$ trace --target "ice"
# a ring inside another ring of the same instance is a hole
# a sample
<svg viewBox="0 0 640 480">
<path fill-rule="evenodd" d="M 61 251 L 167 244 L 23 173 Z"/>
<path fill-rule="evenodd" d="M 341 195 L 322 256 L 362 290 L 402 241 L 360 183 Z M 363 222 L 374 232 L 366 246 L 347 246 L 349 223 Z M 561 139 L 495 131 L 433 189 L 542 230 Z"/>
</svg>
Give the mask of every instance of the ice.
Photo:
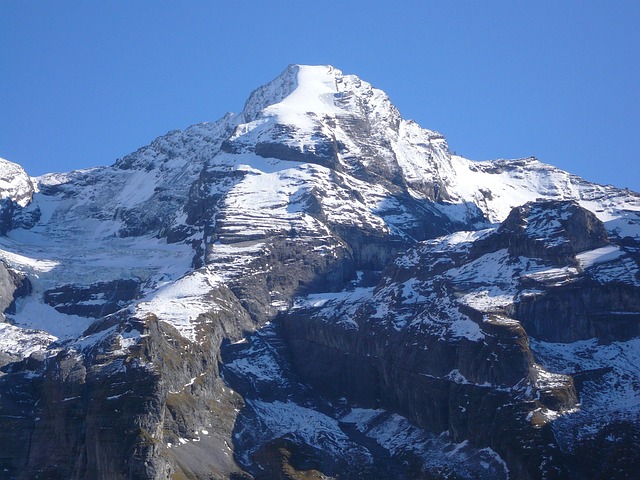
<svg viewBox="0 0 640 480">
<path fill-rule="evenodd" d="M 96 319 L 61 313 L 52 307 L 46 304 L 41 302 L 38 298 L 31 296 L 16 301 L 16 313 L 8 315 L 15 325 L 25 329 L 39 330 L 48 333 L 57 339 L 64 340 L 76 338 L 90 326 Z"/>
</svg>

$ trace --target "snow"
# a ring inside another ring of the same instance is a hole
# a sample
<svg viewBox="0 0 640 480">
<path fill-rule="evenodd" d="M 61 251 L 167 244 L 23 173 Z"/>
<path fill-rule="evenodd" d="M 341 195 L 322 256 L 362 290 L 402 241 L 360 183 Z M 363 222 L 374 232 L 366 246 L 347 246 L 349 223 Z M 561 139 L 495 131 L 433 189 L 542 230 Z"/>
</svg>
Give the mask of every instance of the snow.
<svg viewBox="0 0 640 480">
<path fill-rule="evenodd" d="M 155 183 L 149 181 L 149 172 L 139 171 L 134 171 L 129 177 L 123 188 L 118 193 L 115 199 L 117 203 L 125 204 L 130 207 L 137 205 L 149 199 L 154 193 Z"/>
<path fill-rule="evenodd" d="M 391 175 L 400 174 L 409 194 L 420 202 L 427 198 L 424 185 L 442 185 L 450 200 L 428 206 L 455 221 L 472 222 L 471 229 L 504 220 L 514 206 L 538 199 L 575 200 L 605 222 L 610 234 L 640 236 L 640 196 L 594 184 L 533 159 L 476 162 L 450 154 L 445 138 L 401 117 L 383 92 L 332 67 L 295 65 L 251 95 L 241 115 L 228 115 L 216 123 L 195 125 L 183 131 L 170 132 L 113 165 L 30 179 L 18 165 L 0 159 L 0 198 L 11 198 L 42 216 L 31 230 L 15 229 L 0 239 L 0 257 L 12 268 L 26 274 L 34 287 L 32 295 L 18 302 L 16 313 L 8 318 L 16 325 L 2 327 L 4 350 L 15 355 L 37 351 L 57 339 L 86 346 L 102 336 L 80 337 L 93 320 L 62 314 L 43 302 L 44 291 L 64 284 L 82 285 L 124 278 L 140 278 L 143 286 L 142 297 L 131 306 L 137 315 L 153 314 L 176 327 L 185 338 L 194 341 L 202 313 L 226 307 L 211 300 L 211 292 L 244 275 L 257 273 L 255 259 L 269 253 L 269 238 L 296 230 L 300 242 L 312 241 L 314 250 L 333 256 L 340 246 L 331 230 L 345 225 L 413 241 L 406 232 L 423 222 L 398 198 L 398 188 L 363 180 L 375 150 L 375 161 L 385 162 Z M 456 289 L 456 299 L 444 298 L 433 282 L 421 282 L 414 278 L 377 290 L 359 287 L 336 293 L 319 293 L 295 300 L 294 308 L 311 308 L 348 328 L 359 328 L 353 316 L 367 302 L 374 307 L 373 321 L 386 322 L 396 330 L 429 326 L 431 332 L 478 341 L 485 337 L 480 326 L 460 312 L 460 304 L 485 312 L 501 311 L 513 304 L 523 279 L 554 285 L 572 281 L 582 273 L 573 266 L 553 268 L 525 258 L 511 259 L 503 249 L 459 266 L 455 259 L 467 253 L 474 242 L 491 234 L 493 229 L 474 232 L 458 232 L 422 245 L 395 260 L 397 268 L 443 271 L 437 279 Z M 147 217 L 166 220 L 167 227 L 187 226 L 186 204 L 194 184 L 210 174 L 213 178 L 203 192 L 221 197 L 206 229 L 215 228 L 218 240 L 204 239 L 205 228 L 193 227 L 191 240 L 207 242 L 207 268 L 192 273 L 193 248 L 187 243 L 169 245 L 155 230 L 131 237 L 126 228 L 142 226 Z M 640 282 L 637 265 L 617 247 L 610 246 L 577 255 L 580 267 L 598 281 Z M 313 153 L 324 141 L 341 146 L 334 159 L 340 168 L 257 156 L 254 146 L 260 142 L 278 142 L 302 153 Z M 352 123 L 363 120 L 371 127 L 365 139 L 352 134 Z M 532 234 L 543 236 L 559 226 L 558 221 L 531 228 Z M 273 373 L 269 365 L 251 371 L 257 381 Z M 310 198 L 317 202 L 321 215 L 306 213 Z M 120 336 L 123 351 L 137 341 L 135 337 Z M 272 292 L 271 305 L 281 308 L 289 305 Z M 233 149 L 219 150 L 226 139 L 235 145 Z M 481 210 L 488 222 L 476 218 Z M 390 308 L 398 297 L 398 309 Z M 532 289 L 519 294 L 537 294 Z"/>
<path fill-rule="evenodd" d="M 513 327 L 521 325 L 519 321 L 502 315 L 494 314 L 489 315 L 484 315 L 483 321 L 488 323 Z"/>
<path fill-rule="evenodd" d="M 577 268 L 572 266 L 564 266 L 566 267 L 550 268 L 543 268 L 524 273 L 521 279 L 528 279 L 547 286 L 560 286 L 574 282 L 579 278 L 579 272 Z"/>
<path fill-rule="evenodd" d="M 205 269 L 201 269 L 188 274 L 175 281 L 166 283 L 136 305 L 136 314 L 142 316 L 149 314 L 154 314 L 161 320 L 169 323 L 173 326 L 186 338 L 192 341 L 196 340 L 197 319 L 203 313 L 221 308 L 218 304 L 212 303 L 209 297 L 213 289 L 219 286 L 222 282 L 221 278 Z"/>
<path fill-rule="evenodd" d="M 349 438 L 341 429 L 337 420 L 320 412 L 297 404 L 290 401 L 281 401 L 267 402 L 259 400 L 247 400 L 246 405 L 259 417 L 261 425 L 260 431 L 252 431 L 253 437 L 252 445 L 263 445 L 274 439 L 289 436 L 300 438 L 309 445 L 314 445 L 336 458 L 345 456 L 370 462 L 370 454 L 362 447 L 352 442 Z M 251 452 L 247 452 L 245 462 Z"/>
<path fill-rule="evenodd" d="M 275 387 L 287 392 L 290 386 L 287 373 L 285 372 L 282 360 L 278 358 L 278 352 L 275 347 L 279 340 L 273 325 L 269 324 L 244 339 L 243 343 L 237 343 L 233 345 L 242 345 L 242 354 L 225 363 L 225 369 L 252 385 L 254 391 L 260 391 L 262 386 L 266 385 L 271 389 Z"/>
<path fill-rule="evenodd" d="M 458 369 L 455 369 L 451 371 L 444 377 L 456 383 L 461 384 L 470 384 L 470 383 Z"/>
<path fill-rule="evenodd" d="M 192 252 L 187 245 L 168 244 L 164 241 L 152 238 L 127 238 L 85 239 L 81 237 L 73 238 L 75 232 L 70 232 L 63 238 L 51 238 L 46 232 L 15 230 L 0 239 L 0 256 L 10 267 L 27 275 L 32 285 L 32 294 L 17 301 L 15 314 L 7 315 L 15 325 L 25 328 L 42 330 L 62 340 L 79 337 L 95 320 L 61 313 L 43 302 L 44 292 L 61 285 L 76 284 L 83 285 L 125 278 L 140 278 L 151 284 L 161 281 L 167 282 L 177 278 L 189 269 Z M 87 235 L 93 235 L 92 230 L 87 230 Z"/>
<path fill-rule="evenodd" d="M 281 123 L 299 125 L 309 111 L 316 115 L 341 113 L 340 109 L 335 106 L 333 99 L 338 92 L 332 66 L 299 66 L 294 67 L 296 79 L 296 88 L 285 98 L 280 102 L 264 109 L 263 115 L 276 115 Z"/>
<path fill-rule="evenodd" d="M 486 254 L 459 267 L 450 269 L 443 275 L 448 278 L 460 289 L 466 292 L 459 297 L 460 302 L 477 310 L 487 312 L 496 311 L 513 303 L 515 296 L 518 292 L 518 280 L 521 273 L 528 272 L 533 272 L 546 268 L 535 260 L 522 257 L 512 258 L 509 254 L 507 249 L 500 250 Z"/>
<path fill-rule="evenodd" d="M 7 315 L 15 325 L 27 329 L 38 330 L 49 334 L 57 339 L 62 340 L 72 339 L 77 337 L 89 327 L 96 319 L 61 313 L 52 307 L 44 303 L 38 298 L 34 296 L 29 297 L 18 299 L 16 303 L 16 313 Z"/>
<path fill-rule="evenodd" d="M 536 387 L 541 390 L 546 390 L 565 387 L 571 383 L 571 378 L 566 375 L 551 372 L 546 370 L 539 365 L 534 365 L 533 370 L 535 373 L 535 379 Z"/>
<path fill-rule="evenodd" d="M 399 415 L 380 410 L 353 408 L 339 420 L 344 423 L 354 424 L 356 428 L 388 451 L 393 457 L 403 458 L 410 452 L 422 460 L 422 471 L 439 473 L 450 470 L 462 478 L 478 478 L 509 479 L 509 471 L 504 461 L 496 452 L 489 448 L 479 449 L 473 448 L 467 440 L 456 444 L 446 432 L 438 435 L 427 432 L 414 426 L 405 418 Z"/>
<path fill-rule="evenodd" d="M 452 205 L 468 202 L 475 204 L 483 211 L 489 221 L 495 224 L 504 220 L 513 207 L 541 199 L 546 200 L 576 200 L 583 207 L 593 212 L 605 225 L 610 234 L 621 236 L 640 236 L 640 197 L 633 193 L 610 186 L 597 185 L 532 158 L 515 160 L 501 160 L 477 162 L 452 154 L 450 163 L 453 173 L 448 182 L 450 195 L 455 199 Z M 455 209 L 446 209 L 442 211 L 456 213 Z M 458 215 L 459 220 L 464 220 L 463 215 Z"/>
<path fill-rule="evenodd" d="M 117 279 L 136 278 L 142 280 L 147 288 L 152 288 L 160 282 L 166 282 L 179 277 L 189 270 L 193 252 L 189 245 L 167 244 L 165 240 L 147 236 L 122 238 L 115 235 L 122 227 L 122 222 L 116 218 L 118 211 L 130 208 L 150 197 L 159 182 L 165 181 L 159 173 L 134 170 L 127 171 L 104 167 L 61 174 L 50 174 L 34 179 L 38 191 L 27 209 L 40 211 L 39 222 L 29 230 L 16 228 L 0 239 L 0 257 L 11 268 L 27 275 L 32 286 L 31 295 L 18 301 L 16 313 L 7 316 L 15 325 L 27 329 L 41 330 L 60 340 L 78 338 L 94 320 L 60 313 L 42 301 L 45 291 L 64 285 L 85 285 Z"/>
<path fill-rule="evenodd" d="M 499 173 L 489 173 L 489 171 L 478 169 L 477 163 L 459 156 L 452 155 L 451 161 L 456 181 L 452 189 L 460 200 L 475 203 L 487 214 L 489 221 L 496 223 L 505 219 L 513 207 L 535 200 L 539 195 L 539 184 L 540 180 L 537 175 L 519 180 L 505 172 Z"/>
<path fill-rule="evenodd" d="M 576 255 L 576 258 L 583 269 L 591 267 L 596 264 L 611 261 L 620 258 L 625 252 L 615 245 L 611 245 L 593 250 L 580 253 Z"/>
<path fill-rule="evenodd" d="M 454 174 L 446 141 L 440 134 L 422 128 L 413 121 L 401 121 L 397 141 L 392 144 L 397 161 L 408 184 L 419 189 L 419 184 L 428 179 L 441 180 Z M 421 196 L 414 190 L 414 196 Z"/>
<path fill-rule="evenodd" d="M 605 370 L 590 381 L 585 381 L 580 394 L 580 405 L 579 409 L 556 420 L 553 425 L 556 436 L 570 451 L 575 441 L 584 438 L 591 438 L 613 421 L 624 420 L 637 424 L 640 418 L 640 339 L 636 338 L 625 342 L 599 343 L 597 339 L 592 339 L 563 344 L 531 340 L 531 347 L 538 361 L 545 369 L 567 374 L 592 371 L 598 369 L 612 369 L 611 373 Z"/>
<path fill-rule="evenodd" d="M 132 329 L 130 331 L 117 334 L 116 337 L 118 341 L 119 347 L 112 352 L 115 355 L 125 355 L 129 350 L 132 346 L 137 344 L 142 336 L 138 330 Z"/>
<path fill-rule="evenodd" d="M 292 65 L 276 79 L 252 93 L 243 111 L 242 117 L 246 123 L 239 125 L 230 139 L 241 145 L 255 145 L 263 141 L 273 141 L 277 136 L 278 141 L 294 148 L 299 151 L 314 151 L 318 138 L 317 133 L 331 136 L 331 131 L 324 123 L 324 117 L 333 116 L 346 112 L 337 106 L 334 100 L 338 98 L 338 85 L 343 77 L 340 71 L 328 66 L 306 66 Z M 287 125 L 287 135 L 278 137 L 281 128 L 273 128 L 277 125 Z"/>
<path fill-rule="evenodd" d="M 21 328 L 5 323 L 0 323 L 0 351 L 7 354 L 22 357 L 27 357 L 33 353 L 45 350 L 50 344 L 56 340 L 56 337 L 45 332 L 37 330 L 33 330 L 25 328 Z"/>
<path fill-rule="evenodd" d="M 114 400 L 122 397 L 129 394 L 133 393 L 133 390 L 127 390 L 127 391 L 121 394 L 110 396 L 106 397 L 106 400 Z"/>
<path fill-rule="evenodd" d="M 40 211 L 39 223 L 29 230 L 15 229 L 0 239 L 0 258 L 32 281 L 33 294 L 18 301 L 16 313 L 7 317 L 13 324 L 0 324 L 0 352 L 19 357 L 46 350 L 56 340 L 80 352 L 108 339 L 115 355 L 123 355 L 141 339 L 141 333 L 116 326 L 85 337 L 81 335 L 95 320 L 63 314 L 43 302 L 44 291 L 63 285 L 83 285 L 125 278 L 140 278 L 143 290 L 127 311 L 140 317 L 152 314 L 175 327 L 187 339 L 195 342 L 204 313 L 229 308 L 217 293 L 244 275 L 266 273 L 272 266 L 256 266 L 269 253 L 270 239 L 296 230 L 298 241 L 325 255 L 337 255 L 342 247 L 334 232 L 347 225 L 413 243 L 407 232 L 425 221 L 400 200 L 405 192 L 422 207 L 461 223 L 450 228 L 483 228 L 504 220 L 513 207 L 539 199 L 575 200 L 599 216 L 612 236 L 640 236 L 640 199 L 635 194 L 593 184 L 533 159 L 476 162 L 451 154 L 443 136 L 402 119 L 384 93 L 329 66 L 293 66 L 272 82 L 254 91 L 241 115 L 229 115 L 217 122 L 172 132 L 110 166 L 30 179 L 20 167 L 0 159 L 0 198 L 11 198 L 30 212 Z M 481 326 L 461 312 L 462 305 L 484 312 L 486 321 L 512 326 L 519 323 L 505 316 L 518 295 L 539 295 L 542 290 L 522 290 L 522 281 L 534 281 L 549 286 L 563 285 L 585 275 L 603 282 L 616 280 L 639 285 L 638 265 L 621 248 L 610 246 L 578 254 L 577 266 L 551 267 L 535 259 L 511 258 L 505 248 L 462 263 L 475 242 L 494 233 L 495 229 L 459 232 L 420 244 L 394 261 L 400 280 L 373 287 L 353 285 L 343 292 L 321 292 L 296 298 L 293 306 L 348 329 L 357 329 L 366 320 L 412 335 L 421 332 L 438 335 L 445 341 L 464 338 L 478 342 L 486 338 Z M 275 401 L 246 398 L 246 408 L 261 424 L 253 443 L 256 447 L 281 436 L 299 437 L 332 455 L 351 455 L 365 463 L 372 457 L 346 433 L 345 426 L 356 429 L 401 460 L 409 453 L 421 456 L 425 471 L 446 468 L 471 478 L 510 478 L 505 462 L 492 449 L 474 449 L 466 442 L 455 443 L 446 434 L 435 436 L 414 427 L 406 418 L 381 410 L 354 409 L 335 416 L 284 396 Z M 553 344 L 531 340 L 536 357 L 535 387 L 541 390 L 563 386 L 574 369 L 613 368 L 615 375 L 603 374 L 602 383 L 586 382 L 579 410 L 566 415 L 546 409 L 539 411 L 550 420 L 561 441 L 592 435 L 612 418 L 638 420 L 640 413 L 640 346 L 636 338 L 628 342 Z M 247 353 L 224 366 L 259 390 L 266 385 L 289 389 L 290 376 L 276 356 L 277 340 L 269 326 L 231 346 Z M 326 144 L 339 145 L 333 159 L 338 167 L 260 157 L 255 151 L 256 143 L 280 143 L 295 152 L 311 155 Z M 194 200 L 192 187 L 206 181 L 200 193 L 217 200 L 208 225 L 187 225 L 186 202 Z M 159 227 L 131 234 L 131 230 L 161 218 L 164 228 L 185 227 L 190 237 L 181 244 L 167 244 Z M 374 160 L 401 178 L 401 186 L 371 182 L 367 170 Z M 205 243 L 207 267 L 193 271 L 191 241 Z M 562 225 L 557 221 L 530 224 L 529 234 L 549 238 Z M 436 184 L 450 200 L 432 203 L 427 192 Z M 366 138 L 358 138 L 351 130 L 360 120 L 369 126 Z M 458 384 L 470 383 L 457 368 L 445 376 Z M 273 291 L 270 305 L 283 309 L 290 304 Z M 222 152 L 219 147 L 227 138 L 234 147 Z M 426 276 L 402 277 L 410 268 Z M 321 213 L 308 214 L 310 200 Z M 132 392 L 128 391 L 106 398 L 112 401 Z M 174 388 L 188 389 L 196 378 Z M 188 444 L 186 437 L 167 447 Z M 216 238 L 203 237 L 214 230 Z M 376 312 L 363 319 L 362 312 Z"/>
<path fill-rule="evenodd" d="M 628 256 L 621 256 L 612 261 L 611 257 L 605 258 L 602 262 L 596 261 L 586 273 L 600 283 L 615 282 L 621 282 L 636 286 L 640 286 L 640 268 L 636 262 Z"/>
<path fill-rule="evenodd" d="M 185 383 L 180 390 L 175 391 L 173 390 L 169 390 L 169 393 L 176 394 L 178 394 L 182 392 L 188 387 L 192 386 L 198 378 L 199 378 L 206 374 L 201 374 L 201 375 L 194 377 L 193 377 L 188 381 L 190 382 Z"/>
<path fill-rule="evenodd" d="M 634 211 L 625 209 L 630 207 L 635 208 L 635 205 L 624 204 L 620 201 L 615 211 L 615 215 L 611 214 L 607 215 L 608 211 L 605 210 L 599 217 L 603 220 L 609 233 L 622 239 L 627 236 L 631 237 L 640 238 L 640 212 L 638 208 Z M 599 210 L 600 205 L 593 201 L 594 205 L 589 210 Z M 607 219 L 603 219 L 606 215 Z"/>
<path fill-rule="evenodd" d="M 51 260 L 44 258 L 35 258 L 35 256 L 27 256 L 16 252 L 17 249 L 26 250 L 24 246 L 13 240 L 9 237 L 0 237 L 0 258 L 17 270 L 21 272 L 49 272 L 59 265 L 60 261 Z M 40 252 L 32 252 L 37 255 Z"/>
<path fill-rule="evenodd" d="M 303 297 L 297 297 L 293 309 L 302 308 L 316 308 L 325 306 L 328 302 L 335 303 L 350 301 L 356 301 L 371 294 L 373 290 L 373 287 L 359 287 L 352 290 L 347 290 L 339 292 L 328 292 L 308 295 Z"/>
<path fill-rule="evenodd" d="M 454 337 L 463 337 L 471 341 L 477 342 L 485 338 L 485 335 L 478 324 L 460 314 L 454 319 L 449 328 L 449 333 Z"/>
<path fill-rule="evenodd" d="M 13 163 L 0 157 L 0 199 L 10 199 L 14 201 L 19 205 L 23 207 L 27 206 L 30 202 L 35 188 L 31 179 L 20 165 Z"/>
<path fill-rule="evenodd" d="M 260 235 L 290 227 L 291 223 L 304 229 L 313 228 L 317 230 L 317 222 L 296 205 L 307 194 L 315 187 L 323 193 L 320 199 L 331 222 L 372 224 L 376 227 L 384 229 L 384 221 L 375 212 L 390 194 L 384 189 L 344 176 L 340 180 L 345 186 L 336 183 L 335 178 L 336 173 L 320 165 L 264 159 L 252 154 L 221 156 L 221 158 L 235 165 L 236 170 L 248 172 L 243 180 L 231 188 L 225 196 L 221 209 L 226 212 L 223 233 L 248 236 Z M 370 193 L 365 204 L 353 199 L 352 190 Z"/>
</svg>

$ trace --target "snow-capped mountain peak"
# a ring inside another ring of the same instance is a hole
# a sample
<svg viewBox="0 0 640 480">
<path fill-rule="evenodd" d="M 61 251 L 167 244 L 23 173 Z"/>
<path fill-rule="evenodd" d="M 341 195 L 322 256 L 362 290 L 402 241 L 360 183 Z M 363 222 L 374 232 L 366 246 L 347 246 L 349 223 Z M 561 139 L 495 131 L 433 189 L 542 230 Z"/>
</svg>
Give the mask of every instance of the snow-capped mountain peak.
<svg viewBox="0 0 640 480">
<path fill-rule="evenodd" d="M 293 123 L 297 119 L 296 115 L 312 112 L 316 114 L 328 113 L 333 114 L 339 113 L 339 109 L 336 105 L 334 100 L 338 90 L 338 83 L 342 78 L 342 72 L 330 66 L 290 65 L 284 72 L 270 82 L 254 91 L 247 101 L 243 110 L 243 115 L 246 122 L 250 122 L 261 116 L 275 115 L 281 117 L 281 121 Z"/>
<path fill-rule="evenodd" d="M 408 184 L 419 195 L 429 198 L 439 198 L 439 191 L 446 197 L 444 189 L 432 185 L 441 182 L 438 170 L 450 171 L 450 155 L 446 143 L 440 134 L 418 127 L 414 122 L 404 121 L 386 94 L 354 75 L 345 75 L 333 66 L 315 66 L 291 65 L 277 78 L 254 91 L 250 96 L 240 117 L 240 123 L 223 147 L 228 153 L 253 153 L 262 157 L 313 163 L 349 173 L 361 179 L 403 188 Z"/>
<path fill-rule="evenodd" d="M 296 115 L 307 114 L 320 115 L 363 114 L 363 111 L 358 111 L 365 103 L 374 108 L 376 103 L 389 113 L 390 109 L 395 117 L 399 114 L 391 104 L 386 94 L 354 75 L 344 75 L 342 71 L 330 65 L 291 65 L 276 78 L 252 92 L 244 106 L 243 113 L 244 122 L 249 123 L 261 117 L 278 116 L 282 123 L 291 123 L 299 119 Z"/>
<path fill-rule="evenodd" d="M 640 303 L 640 195 L 597 185 L 533 159 L 476 162 L 451 154 L 443 136 L 402 118 L 385 93 L 330 66 L 290 65 L 280 76 L 251 93 L 242 113 L 168 133 L 112 165 L 30 179 L 20 166 L 0 159 L 0 420 L 0 462 L 3 478 L 241 478 L 278 478 L 295 465 L 323 478 L 441 478 L 587 478 L 596 461 L 609 473 L 638 471 Z M 575 475 L 565 474 L 583 462 Z"/>
</svg>

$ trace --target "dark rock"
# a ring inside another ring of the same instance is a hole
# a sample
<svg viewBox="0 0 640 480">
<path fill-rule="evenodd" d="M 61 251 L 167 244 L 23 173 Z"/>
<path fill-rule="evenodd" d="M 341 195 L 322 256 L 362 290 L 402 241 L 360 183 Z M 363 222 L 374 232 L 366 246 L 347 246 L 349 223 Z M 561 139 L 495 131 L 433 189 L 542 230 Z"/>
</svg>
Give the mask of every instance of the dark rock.
<svg viewBox="0 0 640 480">
<path fill-rule="evenodd" d="M 537 478 L 540 460 L 561 454 L 548 425 L 532 429 L 524 419 L 536 403 L 533 399 L 523 401 L 513 387 L 531 377 L 533 359 L 524 330 L 520 327 L 498 324 L 486 326 L 488 335 L 484 341 L 476 342 L 440 338 L 424 332 L 401 333 L 382 329 L 373 322 L 361 323 L 358 329 L 339 326 L 335 320 L 328 321 L 322 317 L 304 316 L 299 314 L 282 316 L 286 339 L 291 348 L 294 364 L 303 379 L 332 398 L 346 397 L 358 404 L 373 408 L 386 408 L 399 412 L 423 428 L 436 433 L 448 431 L 455 441 L 468 440 L 479 448 L 488 446 L 498 452 L 507 462 L 512 473 L 518 478 Z M 572 383 L 563 388 L 548 392 L 537 401 L 549 407 L 567 409 L 578 403 Z"/>
<path fill-rule="evenodd" d="M 604 341 L 625 341 L 640 335 L 640 287 L 616 282 L 601 284 L 586 278 L 569 284 L 549 288 L 539 295 L 522 297 L 515 305 L 513 317 L 520 320 L 529 334 L 538 339 L 547 341 L 567 343 L 596 337 Z"/>
<path fill-rule="evenodd" d="M 552 261 L 556 264 L 563 265 L 571 262 L 577 253 L 605 246 L 609 243 L 605 227 L 601 221 L 591 212 L 581 207 L 575 201 L 547 201 L 543 202 L 531 202 L 519 207 L 514 208 L 499 229 L 497 233 L 506 236 L 510 253 L 514 256 L 520 255 Z"/>
<path fill-rule="evenodd" d="M 76 285 L 67 285 L 46 291 L 43 298 L 46 303 L 62 313 L 87 317 L 99 318 L 113 313 L 125 307 L 140 294 L 140 279 L 123 279 L 97 283 L 86 286 Z"/>
<path fill-rule="evenodd" d="M 274 158 L 284 160 L 319 164 L 328 168 L 341 170 L 337 155 L 337 146 L 328 142 L 322 143 L 313 151 L 301 151 L 291 146 L 275 142 L 262 142 L 255 145 L 255 154 L 265 158 Z"/>
<path fill-rule="evenodd" d="M 17 272 L 10 268 L 4 262 L 0 261 L 0 318 L 4 318 L 4 313 L 15 313 L 15 303 L 16 299 L 27 296 L 31 293 L 31 283 L 28 278 L 24 274 Z"/>
<path fill-rule="evenodd" d="M 490 447 L 502 456 L 515 478 L 538 478 L 540 462 L 555 459 L 544 475 L 561 478 L 569 474 L 569 464 L 554 437 L 549 421 L 539 412 L 545 409 L 561 412 L 572 410 L 577 404 L 577 395 L 571 376 L 558 377 L 550 384 L 540 377 L 527 335 L 550 341 L 572 341 L 594 335 L 600 338 L 630 338 L 639 334 L 631 328 L 632 320 L 613 328 L 611 320 L 598 317 L 595 312 L 636 310 L 637 288 L 613 283 L 603 285 L 586 278 L 563 286 L 526 285 L 544 290 L 539 295 L 517 298 L 513 308 L 492 314 L 461 306 L 450 320 L 455 322 L 461 315 L 480 325 L 484 337 L 480 340 L 447 337 L 414 319 L 415 327 L 393 328 L 394 319 L 400 317 L 416 319 L 429 315 L 444 321 L 436 303 L 409 307 L 401 285 L 407 281 L 424 282 L 428 287 L 414 295 L 447 299 L 463 293 L 448 281 L 431 280 L 452 268 L 461 266 L 505 248 L 511 258 L 528 257 L 554 265 L 574 265 L 576 253 L 608 244 L 605 228 L 593 215 L 572 202 L 542 202 L 515 209 L 501 227 L 466 247 L 443 254 L 425 247 L 417 252 L 423 257 L 407 267 L 391 266 L 385 270 L 373 296 L 361 305 L 354 306 L 347 321 L 331 309 L 300 309 L 282 316 L 285 337 L 291 348 L 293 363 L 303 379 L 333 399 L 346 397 L 360 405 L 397 411 L 431 432 L 449 432 L 455 442 L 466 439 L 479 448 Z M 560 292 L 574 292 L 579 297 L 563 308 L 552 300 Z M 380 304 L 390 312 L 381 318 L 375 317 Z M 504 318 L 505 313 L 522 322 Z"/>
<path fill-rule="evenodd" d="M 4 236 L 10 231 L 17 228 L 31 229 L 39 221 L 41 214 L 40 209 L 36 206 L 30 205 L 24 208 L 10 198 L 0 199 L 0 236 Z"/>
<path fill-rule="evenodd" d="M 202 478 L 213 474 L 220 478 L 230 478 L 231 472 L 240 473 L 232 458 L 222 453 L 232 442 L 230 437 L 235 413 L 241 405 L 241 399 L 225 387 L 219 376 L 217 353 L 223 338 L 239 338 L 243 331 L 252 327 L 252 323 L 227 288 L 212 292 L 218 303 L 231 302 L 230 309 L 204 314 L 200 320 L 197 343 L 188 342 L 171 326 L 153 317 L 125 320 L 102 332 L 103 339 L 84 352 L 66 348 L 50 358 L 29 357 L 20 368 L 9 368 L 4 376 L 0 376 L 1 415 L 12 420 L 2 424 L 16 428 L 19 434 L 9 430 L 0 431 L 0 467 L 12 478 L 76 478 L 110 480 L 141 478 Z M 182 446 L 179 438 L 202 441 L 176 449 L 167 448 L 167 444 Z M 139 338 L 139 342 L 129 348 L 123 346 L 123 338 Z M 30 373 L 35 367 L 43 373 L 35 377 Z M 201 430 L 211 431 L 206 437 Z"/>
</svg>

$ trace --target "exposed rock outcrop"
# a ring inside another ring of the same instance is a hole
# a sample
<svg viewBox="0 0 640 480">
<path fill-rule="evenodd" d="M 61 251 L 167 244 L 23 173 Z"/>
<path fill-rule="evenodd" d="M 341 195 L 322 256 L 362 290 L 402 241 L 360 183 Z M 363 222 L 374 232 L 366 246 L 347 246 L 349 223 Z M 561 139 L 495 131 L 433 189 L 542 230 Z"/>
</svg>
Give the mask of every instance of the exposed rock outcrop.
<svg viewBox="0 0 640 480">
<path fill-rule="evenodd" d="M 87 286 L 75 285 L 64 285 L 44 292 L 44 302 L 62 313 L 87 317 L 100 318 L 112 314 L 126 306 L 140 294 L 140 281 L 136 279 L 124 279 L 98 283 Z"/>
<path fill-rule="evenodd" d="M 234 308 L 226 311 L 202 313 L 197 330 L 197 342 L 188 342 L 170 325 L 152 316 L 141 319 L 131 319 L 97 332 L 47 358 L 33 356 L 23 363 L 7 365 L 0 381 L 3 403 L 2 418 L 10 418 L 13 429 L 0 431 L 0 445 L 4 445 L 1 467 L 12 478 L 90 478 L 94 479 L 167 478 L 202 478 L 213 470 L 225 476 L 240 472 L 229 449 L 235 413 L 243 400 L 226 387 L 219 376 L 218 353 L 222 339 L 237 338 L 252 327 L 252 322 L 228 290 L 221 289 L 214 296 L 220 302 L 235 302 Z M 171 448 L 189 443 L 178 451 Z M 213 453 L 201 458 L 204 451 Z"/>
<path fill-rule="evenodd" d="M 610 255 L 617 265 L 633 259 L 609 243 L 603 225 L 591 213 L 570 202 L 544 202 L 515 209 L 498 229 L 464 237 L 461 233 L 427 244 L 398 258 L 384 273 L 378 286 L 365 295 L 345 292 L 341 301 L 332 300 L 322 306 L 297 309 L 282 317 L 287 339 L 292 349 L 294 363 L 303 378 L 334 399 L 344 396 L 363 406 L 394 409 L 429 431 L 448 432 L 456 442 L 466 439 L 479 448 L 488 447 L 498 452 L 517 478 L 539 478 L 541 465 L 550 465 L 543 475 L 569 477 L 572 462 L 554 438 L 551 421 L 555 416 L 568 415 L 579 406 L 572 376 L 551 374 L 539 366 L 529 344 L 529 334 L 539 340 L 569 342 L 596 336 L 604 341 L 623 341 L 637 336 L 640 282 L 603 282 L 593 271 L 601 255 Z"/>
<path fill-rule="evenodd" d="M 29 295 L 31 292 L 31 284 L 28 278 L 23 274 L 10 269 L 6 263 L 0 261 L 0 319 L 4 320 L 4 313 L 15 313 L 15 303 L 16 299 Z"/>
<path fill-rule="evenodd" d="M 273 81 L 252 93 L 241 113 L 169 133 L 109 166 L 30 178 L 19 166 L 0 160 L 0 309 L 6 318 L 0 325 L 0 473 L 10 479 L 309 479 L 563 478 L 636 477 L 640 455 L 640 195 L 592 183 L 531 158 L 476 162 L 451 154 L 443 136 L 402 118 L 385 93 L 332 67 L 292 65 Z"/>
</svg>

